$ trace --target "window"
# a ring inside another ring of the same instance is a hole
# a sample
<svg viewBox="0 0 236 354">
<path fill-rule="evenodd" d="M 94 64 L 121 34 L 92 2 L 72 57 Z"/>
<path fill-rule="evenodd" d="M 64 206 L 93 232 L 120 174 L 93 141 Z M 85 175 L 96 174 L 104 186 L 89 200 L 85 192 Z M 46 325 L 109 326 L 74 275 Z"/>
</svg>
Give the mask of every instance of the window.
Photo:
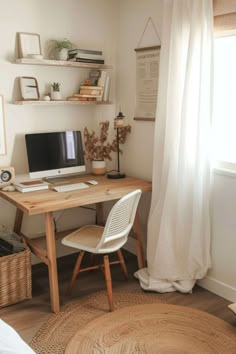
<svg viewBox="0 0 236 354">
<path fill-rule="evenodd" d="M 213 157 L 216 166 L 228 168 L 236 170 L 236 36 L 229 36 L 227 37 L 220 37 L 215 39 L 214 68 L 214 85 L 213 108 L 213 141 L 214 139 Z"/>
</svg>

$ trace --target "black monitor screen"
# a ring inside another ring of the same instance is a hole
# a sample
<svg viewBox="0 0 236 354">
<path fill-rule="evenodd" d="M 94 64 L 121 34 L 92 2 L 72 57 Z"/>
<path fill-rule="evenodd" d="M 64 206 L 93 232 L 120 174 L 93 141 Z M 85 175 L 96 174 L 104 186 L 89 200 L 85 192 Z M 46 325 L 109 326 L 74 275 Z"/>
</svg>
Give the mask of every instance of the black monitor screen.
<svg viewBox="0 0 236 354">
<path fill-rule="evenodd" d="M 41 133 L 31 134 L 26 134 L 25 136 L 28 160 L 29 168 L 30 173 L 35 172 L 45 171 L 56 170 L 73 167 L 81 166 L 85 166 L 84 158 L 84 154 L 82 144 L 82 140 L 80 131 L 66 131 L 64 132 Z"/>
</svg>

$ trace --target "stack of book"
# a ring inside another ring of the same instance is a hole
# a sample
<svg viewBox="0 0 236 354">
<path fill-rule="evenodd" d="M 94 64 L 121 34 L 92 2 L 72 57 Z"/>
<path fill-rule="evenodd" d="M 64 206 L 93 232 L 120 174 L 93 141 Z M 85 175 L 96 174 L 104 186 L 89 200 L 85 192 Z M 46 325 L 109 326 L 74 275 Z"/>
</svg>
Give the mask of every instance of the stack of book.
<svg viewBox="0 0 236 354">
<path fill-rule="evenodd" d="M 101 71 L 99 77 L 97 81 L 97 85 L 84 85 L 80 86 L 79 93 L 75 93 L 74 95 L 67 98 L 70 101 L 102 101 L 106 102 L 109 101 L 110 85 L 111 81 L 109 76 L 107 76 L 107 72 L 105 71 Z M 91 82 L 90 79 L 89 82 Z"/>
<path fill-rule="evenodd" d="M 97 86 L 80 86 L 79 93 L 76 93 L 72 96 L 68 97 L 68 100 L 71 101 L 76 101 L 74 100 L 83 101 L 101 101 L 102 99 L 103 91 L 103 87 Z"/>
<path fill-rule="evenodd" d="M 82 62 L 87 63 L 91 63 L 104 64 L 104 59 L 102 51 L 93 50 L 81 49 L 74 49 L 68 51 L 68 60 L 71 61 Z"/>
<path fill-rule="evenodd" d="M 41 190 L 48 189 L 49 184 L 48 183 L 41 180 L 28 180 L 24 181 L 16 181 L 14 184 L 14 185 L 16 189 L 17 190 L 24 193 L 25 192 L 29 192 Z"/>
<path fill-rule="evenodd" d="M 80 100 L 84 101 L 89 100 L 96 101 L 100 101 L 102 100 L 103 92 L 103 87 L 97 86 L 80 86 L 79 93 L 80 94 L 74 94 L 74 96 L 79 98 Z"/>
</svg>

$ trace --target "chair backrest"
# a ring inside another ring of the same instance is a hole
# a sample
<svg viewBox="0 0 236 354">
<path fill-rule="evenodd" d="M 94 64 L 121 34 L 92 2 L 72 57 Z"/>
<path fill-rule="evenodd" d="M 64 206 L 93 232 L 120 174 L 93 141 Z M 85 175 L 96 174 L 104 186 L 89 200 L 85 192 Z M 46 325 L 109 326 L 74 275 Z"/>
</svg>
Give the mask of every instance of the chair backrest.
<svg viewBox="0 0 236 354">
<path fill-rule="evenodd" d="M 142 192 L 139 188 L 121 198 L 112 208 L 108 216 L 102 237 L 96 248 L 98 249 L 102 247 L 106 243 L 120 238 L 120 243 L 124 244 L 126 241 L 129 233 L 133 225 L 136 212 L 139 201 Z"/>
</svg>

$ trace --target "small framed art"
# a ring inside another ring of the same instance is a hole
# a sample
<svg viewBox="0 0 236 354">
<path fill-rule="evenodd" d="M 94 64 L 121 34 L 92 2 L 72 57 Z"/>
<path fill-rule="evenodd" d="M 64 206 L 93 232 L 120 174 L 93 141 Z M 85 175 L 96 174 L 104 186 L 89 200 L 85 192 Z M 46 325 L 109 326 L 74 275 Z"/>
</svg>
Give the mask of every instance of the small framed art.
<svg viewBox="0 0 236 354">
<path fill-rule="evenodd" d="M 41 44 L 40 40 L 40 36 L 39 34 L 31 33 L 19 32 L 18 34 L 18 38 L 19 52 L 20 58 L 33 58 L 38 59 L 42 58 Z"/>
<path fill-rule="evenodd" d="M 20 85 L 22 100 L 39 100 L 39 95 L 38 84 L 36 78 L 32 77 L 20 77 Z"/>
<path fill-rule="evenodd" d="M 6 147 L 5 130 L 4 111 L 4 98 L 1 94 L 0 97 L 0 155 L 5 155 L 6 153 Z"/>
</svg>

